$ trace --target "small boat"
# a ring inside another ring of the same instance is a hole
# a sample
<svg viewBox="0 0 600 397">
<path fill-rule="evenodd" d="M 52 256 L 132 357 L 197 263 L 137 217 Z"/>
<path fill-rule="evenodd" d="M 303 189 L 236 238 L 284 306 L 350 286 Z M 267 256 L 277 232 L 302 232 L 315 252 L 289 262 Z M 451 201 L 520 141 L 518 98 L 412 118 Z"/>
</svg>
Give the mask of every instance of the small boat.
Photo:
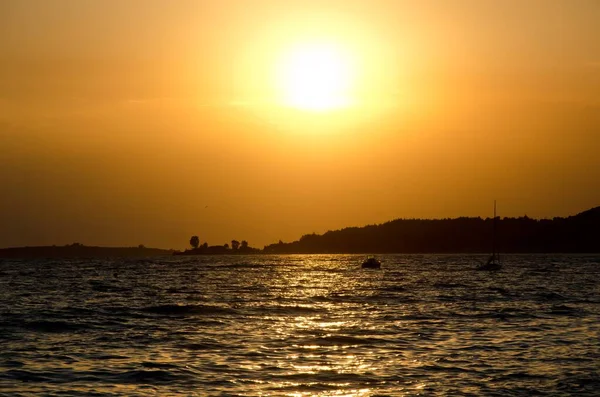
<svg viewBox="0 0 600 397">
<path fill-rule="evenodd" d="M 492 254 L 488 260 L 485 264 L 481 264 L 477 266 L 476 270 L 491 271 L 499 270 L 503 267 L 500 262 L 499 256 L 496 251 L 496 232 L 497 226 L 496 205 L 496 201 L 494 201 L 494 210 L 493 227 L 492 250 Z"/>
<path fill-rule="evenodd" d="M 372 257 L 369 257 L 363 261 L 361 266 L 362 268 L 371 269 L 380 269 L 381 267 L 381 262 L 379 261 L 375 258 L 371 256 Z"/>
<path fill-rule="evenodd" d="M 500 270 L 501 268 L 502 267 L 498 257 L 494 255 L 492 255 L 485 264 L 480 264 L 477 268 L 477 270 L 485 270 L 489 271 L 494 270 Z"/>
</svg>

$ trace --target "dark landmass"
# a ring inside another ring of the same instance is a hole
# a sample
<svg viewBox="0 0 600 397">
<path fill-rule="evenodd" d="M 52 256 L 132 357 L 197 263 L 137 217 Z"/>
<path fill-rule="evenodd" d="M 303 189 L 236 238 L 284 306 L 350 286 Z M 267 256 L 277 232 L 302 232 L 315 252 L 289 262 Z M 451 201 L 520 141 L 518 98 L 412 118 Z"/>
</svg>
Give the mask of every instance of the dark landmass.
<svg viewBox="0 0 600 397">
<path fill-rule="evenodd" d="M 334 231 L 329 231 L 322 235 L 310 234 L 302 236 L 299 241 L 288 243 L 281 242 L 264 247 L 262 253 L 275 254 L 308 253 L 488 253 L 492 251 L 493 231 L 494 218 L 487 219 L 462 217 L 454 219 L 431 220 L 415 219 L 399 219 L 381 224 L 362 227 L 351 227 Z M 600 253 L 600 206 L 566 218 L 542 219 L 538 220 L 527 217 L 497 219 L 496 244 L 499 251 L 510 253 Z"/>
<path fill-rule="evenodd" d="M 218 255 L 354 253 L 358 254 L 413 253 L 488 253 L 492 251 L 494 218 L 474 218 L 462 217 L 453 219 L 430 220 L 422 219 L 398 219 L 381 224 L 347 228 L 326 232 L 322 236 L 314 233 L 302 236 L 298 241 L 287 243 L 281 242 L 265 246 L 263 250 L 251 247 L 244 241 L 232 240 L 232 245 L 210 246 L 206 243 L 200 245 L 198 237 L 194 235 L 189 243 L 196 247 L 183 251 L 177 251 L 143 247 L 100 247 L 86 246 L 77 243 L 65 246 L 24 247 L 0 249 L 0 258 L 55 258 L 142 257 L 168 255 Z M 526 216 L 517 218 L 496 218 L 496 245 L 499 252 L 512 253 L 600 253 L 600 206 L 570 217 L 536 220 Z"/>
<path fill-rule="evenodd" d="M 120 257 L 142 257 L 171 255 L 173 251 L 154 248 L 147 248 L 143 246 L 133 247 L 106 247 L 86 246 L 76 243 L 71 245 L 61 246 L 48 246 L 26 247 L 20 247 L 0 249 L 0 258 L 97 258 Z"/>
<path fill-rule="evenodd" d="M 200 247 L 186 250 L 182 252 L 177 251 L 172 254 L 177 255 L 238 255 L 259 254 L 263 252 L 259 249 L 247 246 L 243 246 L 236 249 L 232 249 L 228 247 L 224 246 L 202 246 Z"/>
</svg>

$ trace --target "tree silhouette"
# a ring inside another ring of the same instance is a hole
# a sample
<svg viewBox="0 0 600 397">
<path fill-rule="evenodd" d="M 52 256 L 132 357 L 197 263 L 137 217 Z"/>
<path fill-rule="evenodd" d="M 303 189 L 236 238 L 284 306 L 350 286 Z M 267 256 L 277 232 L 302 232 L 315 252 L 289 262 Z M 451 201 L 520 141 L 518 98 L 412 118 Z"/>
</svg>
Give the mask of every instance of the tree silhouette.
<svg viewBox="0 0 600 397">
<path fill-rule="evenodd" d="M 195 235 L 190 238 L 190 242 L 189 242 L 191 246 L 195 249 L 197 249 L 200 243 L 199 237 Z"/>
<path fill-rule="evenodd" d="M 236 240 L 232 240 L 231 242 L 231 246 L 234 251 L 239 249 L 240 243 L 240 242 Z"/>
<path fill-rule="evenodd" d="M 241 243 L 241 249 L 247 249 L 248 247 L 248 242 L 245 240 L 244 239 Z"/>
</svg>

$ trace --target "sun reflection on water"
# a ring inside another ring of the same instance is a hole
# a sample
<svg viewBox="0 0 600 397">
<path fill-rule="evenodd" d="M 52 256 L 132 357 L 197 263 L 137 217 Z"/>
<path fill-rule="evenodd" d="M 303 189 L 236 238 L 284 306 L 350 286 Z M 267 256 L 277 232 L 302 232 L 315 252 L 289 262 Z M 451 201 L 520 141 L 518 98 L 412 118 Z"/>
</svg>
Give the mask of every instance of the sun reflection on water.
<svg viewBox="0 0 600 397">
<path fill-rule="evenodd" d="M 363 317 L 358 318 L 352 314 L 355 304 L 336 298 L 359 293 L 353 281 L 338 271 L 330 271 L 322 260 L 313 261 L 304 259 L 304 269 L 291 272 L 283 272 L 278 279 L 281 296 L 290 303 L 279 302 L 289 309 L 290 313 L 299 312 L 286 318 L 272 316 L 274 322 L 272 332 L 289 343 L 281 348 L 288 352 L 285 357 L 276 361 L 275 366 L 284 369 L 283 377 L 302 378 L 302 382 L 279 381 L 272 385 L 275 389 L 284 390 L 290 388 L 297 389 L 288 396 L 362 396 L 371 395 L 373 391 L 372 387 L 354 388 L 348 380 L 359 376 L 377 373 L 379 364 L 372 348 L 361 340 L 362 336 L 369 337 L 373 330 L 373 325 Z"/>
<path fill-rule="evenodd" d="M 367 396 L 371 395 L 372 391 L 371 389 L 365 388 L 366 389 L 346 390 L 342 390 L 324 391 L 319 393 L 309 392 L 299 392 L 288 394 L 288 396 L 293 397 L 317 396 L 328 397 L 356 397 Z M 347 386 L 347 383 L 342 385 L 336 385 L 342 387 Z M 336 386 L 335 384 L 331 386 Z"/>
</svg>

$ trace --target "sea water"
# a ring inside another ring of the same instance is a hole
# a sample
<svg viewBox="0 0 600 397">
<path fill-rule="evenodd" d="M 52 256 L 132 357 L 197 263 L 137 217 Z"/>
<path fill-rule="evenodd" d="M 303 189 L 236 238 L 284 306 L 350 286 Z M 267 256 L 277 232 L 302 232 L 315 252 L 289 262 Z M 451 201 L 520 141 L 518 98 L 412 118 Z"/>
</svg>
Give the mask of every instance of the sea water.
<svg viewBox="0 0 600 397">
<path fill-rule="evenodd" d="M 381 255 L 382 270 L 361 270 L 362 256 L 339 255 L 263 256 L 210 256 L 91 260 L 0 260 L 0 395 L 119 396 L 123 395 L 276 396 L 532 395 L 600 395 L 600 255 L 505 255 L 503 269 L 494 273 L 473 270 L 485 257 L 453 255 Z"/>
</svg>

